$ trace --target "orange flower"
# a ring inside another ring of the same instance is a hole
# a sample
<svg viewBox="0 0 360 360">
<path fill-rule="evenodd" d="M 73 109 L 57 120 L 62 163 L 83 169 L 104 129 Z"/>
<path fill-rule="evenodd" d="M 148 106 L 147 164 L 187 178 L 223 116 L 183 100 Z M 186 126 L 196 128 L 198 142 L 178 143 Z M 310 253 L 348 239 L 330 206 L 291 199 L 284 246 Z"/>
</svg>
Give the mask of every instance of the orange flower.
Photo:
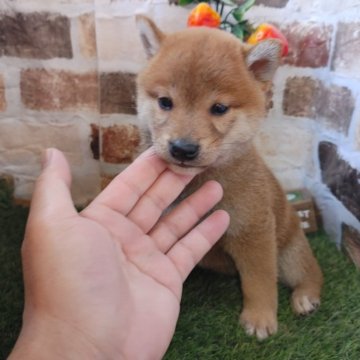
<svg viewBox="0 0 360 360">
<path fill-rule="evenodd" d="M 221 16 L 213 9 L 212 9 L 210 5 L 206 3 L 199 3 L 190 13 L 188 19 L 187 25 L 190 27 L 195 26 L 200 26 L 217 27 L 220 25 L 221 21 Z"/>
<path fill-rule="evenodd" d="M 247 41 L 247 43 L 253 45 L 258 43 L 258 42 L 263 40 L 272 38 L 280 40 L 282 44 L 282 56 L 286 56 L 288 53 L 288 48 L 289 48 L 287 39 L 285 37 L 275 26 L 266 23 L 262 23 L 264 24 L 259 25 L 255 31 L 251 34 Z"/>
</svg>

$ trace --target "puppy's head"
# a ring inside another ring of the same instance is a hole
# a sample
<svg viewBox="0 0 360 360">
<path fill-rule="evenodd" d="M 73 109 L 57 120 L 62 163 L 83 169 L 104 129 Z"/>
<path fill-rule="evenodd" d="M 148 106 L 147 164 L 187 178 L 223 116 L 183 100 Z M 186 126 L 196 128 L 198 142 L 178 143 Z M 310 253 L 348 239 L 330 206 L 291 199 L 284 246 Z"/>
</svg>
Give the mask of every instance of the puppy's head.
<svg viewBox="0 0 360 360">
<path fill-rule="evenodd" d="M 143 44 L 149 60 L 148 66 L 138 75 L 138 113 L 140 121 L 147 126 L 156 152 L 170 164 L 174 171 L 181 173 L 198 173 L 207 168 L 220 166 L 230 162 L 243 154 L 259 128 L 265 112 L 265 100 L 264 91 L 268 86 L 280 61 L 281 47 L 280 43 L 274 40 L 264 41 L 253 47 L 246 46 L 232 35 L 218 29 L 202 28 L 190 28 L 173 34 L 167 35 L 160 31 L 151 20 L 143 16 L 137 16 L 137 22 Z"/>
</svg>

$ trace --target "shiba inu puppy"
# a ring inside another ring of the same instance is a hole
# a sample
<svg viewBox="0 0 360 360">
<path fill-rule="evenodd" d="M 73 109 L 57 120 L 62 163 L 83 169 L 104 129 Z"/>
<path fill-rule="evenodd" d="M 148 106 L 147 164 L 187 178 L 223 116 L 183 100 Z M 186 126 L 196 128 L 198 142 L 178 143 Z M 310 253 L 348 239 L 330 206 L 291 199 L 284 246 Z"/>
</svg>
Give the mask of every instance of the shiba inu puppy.
<svg viewBox="0 0 360 360">
<path fill-rule="evenodd" d="M 265 116 L 265 93 L 280 62 L 281 44 L 274 40 L 266 40 L 252 47 L 246 46 L 232 35 L 218 29 L 202 28 L 191 28 L 172 34 L 165 34 L 149 19 L 143 16 L 137 16 L 137 23 L 145 50 L 149 59 L 148 66 L 138 75 L 138 115 L 157 154 L 167 161 L 174 172 L 199 174 L 185 190 L 185 195 L 190 193 L 207 180 L 214 179 L 223 184 L 224 196 L 219 206 L 228 211 L 231 217 L 231 224 L 226 234 L 214 248 L 202 259 L 201 266 L 218 271 L 240 274 L 243 297 L 243 309 L 239 319 L 247 333 L 263 339 L 277 331 L 277 280 L 281 281 L 293 289 L 291 299 L 292 308 L 297 315 L 311 313 L 320 303 L 320 294 L 323 280 L 321 271 L 301 228 L 298 217 L 288 201 L 278 182 L 258 154 L 252 142 Z"/>
</svg>

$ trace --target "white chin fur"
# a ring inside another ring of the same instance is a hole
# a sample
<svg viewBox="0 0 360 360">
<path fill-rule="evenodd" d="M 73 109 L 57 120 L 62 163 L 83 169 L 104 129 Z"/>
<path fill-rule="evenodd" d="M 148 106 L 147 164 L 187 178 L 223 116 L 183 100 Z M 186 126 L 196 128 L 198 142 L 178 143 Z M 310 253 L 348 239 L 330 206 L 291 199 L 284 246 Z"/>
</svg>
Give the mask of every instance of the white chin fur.
<svg viewBox="0 0 360 360">
<path fill-rule="evenodd" d="M 205 168 L 195 167 L 181 167 L 174 164 L 169 163 L 168 166 L 174 173 L 181 175 L 195 175 L 199 174 L 205 170 Z"/>
</svg>

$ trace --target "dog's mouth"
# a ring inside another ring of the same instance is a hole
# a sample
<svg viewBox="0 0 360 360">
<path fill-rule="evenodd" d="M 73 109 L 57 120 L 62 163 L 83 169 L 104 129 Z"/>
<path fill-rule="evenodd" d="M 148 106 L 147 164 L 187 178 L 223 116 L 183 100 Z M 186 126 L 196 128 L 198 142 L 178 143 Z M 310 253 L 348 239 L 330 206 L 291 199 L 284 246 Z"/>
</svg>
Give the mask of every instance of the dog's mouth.
<svg viewBox="0 0 360 360">
<path fill-rule="evenodd" d="M 180 162 L 178 163 L 174 162 L 173 164 L 179 166 L 183 168 L 204 168 L 205 170 L 206 166 L 199 166 L 191 164 L 188 164 L 184 162 Z"/>
<path fill-rule="evenodd" d="M 208 166 L 202 166 L 191 164 L 184 162 L 176 162 L 172 161 L 170 162 L 168 161 L 169 168 L 176 173 L 183 175 L 187 175 L 194 174 L 196 175 L 204 171 L 207 167 Z"/>
</svg>

